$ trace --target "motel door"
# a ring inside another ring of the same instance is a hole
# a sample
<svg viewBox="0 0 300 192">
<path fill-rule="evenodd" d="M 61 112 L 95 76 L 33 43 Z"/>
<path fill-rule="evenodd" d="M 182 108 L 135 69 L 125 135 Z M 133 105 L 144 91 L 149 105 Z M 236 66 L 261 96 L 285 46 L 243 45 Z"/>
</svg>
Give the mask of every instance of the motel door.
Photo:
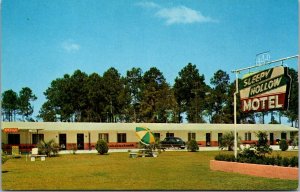
<svg viewBox="0 0 300 192">
<path fill-rule="evenodd" d="M 270 133 L 270 145 L 274 145 L 274 133 Z"/>
<path fill-rule="evenodd" d="M 77 149 L 79 150 L 83 150 L 84 148 L 84 134 L 77 134 Z"/>
<path fill-rule="evenodd" d="M 206 133 L 206 146 L 210 146 L 211 144 L 211 134 L 210 133 Z"/>
<path fill-rule="evenodd" d="M 61 150 L 66 150 L 66 143 L 67 145 L 66 138 L 66 134 L 59 134 L 59 145 Z"/>
</svg>

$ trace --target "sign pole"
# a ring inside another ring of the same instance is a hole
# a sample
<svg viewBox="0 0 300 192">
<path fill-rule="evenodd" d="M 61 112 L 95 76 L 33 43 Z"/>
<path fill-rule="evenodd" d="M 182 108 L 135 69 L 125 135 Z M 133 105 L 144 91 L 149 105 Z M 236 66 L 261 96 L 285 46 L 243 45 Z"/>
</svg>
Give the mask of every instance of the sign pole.
<svg viewBox="0 0 300 192">
<path fill-rule="evenodd" d="M 236 115 L 237 111 L 236 112 L 237 107 L 236 96 L 238 93 L 238 72 L 236 72 L 236 90 L 234 94 L 234 155 L 236 159 L 237 157 L 237 113 Z"/>
</svg>

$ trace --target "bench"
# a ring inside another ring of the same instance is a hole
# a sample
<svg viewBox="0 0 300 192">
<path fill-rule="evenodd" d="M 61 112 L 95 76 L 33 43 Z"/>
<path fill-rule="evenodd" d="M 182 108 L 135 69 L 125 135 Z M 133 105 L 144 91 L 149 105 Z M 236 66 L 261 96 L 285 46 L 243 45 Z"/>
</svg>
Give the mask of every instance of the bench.
<svg viewBox="0 0 300 192">
<path fill-rule="evenodd" d="M 32 151 L 30 155 L 29 156 L 31 160 L 31 161 L 35 161 L 36 158 L 40 158 L 42 160 L 40 161 L 45 161 L 46 155 L 39 155 L 38 152 L 38 148 L 32 148 Z"/>
</svg>

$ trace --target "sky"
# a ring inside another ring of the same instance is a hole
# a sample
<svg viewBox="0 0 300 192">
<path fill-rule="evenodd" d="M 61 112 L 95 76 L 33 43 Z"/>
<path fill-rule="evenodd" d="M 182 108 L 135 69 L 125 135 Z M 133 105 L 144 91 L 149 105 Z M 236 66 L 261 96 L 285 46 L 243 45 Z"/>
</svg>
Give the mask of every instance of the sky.
<svg viewBox="0 0 300 192">
<path fill-rule="evenodd" d="M 123 77 L 133 67 L 140 67 L 144 73 L 152 67 L 157 67 L 163 74 L 168 82 L 172 85 L 179 71 L 189 63 L 195 64 L 200 73 L 204 75 L 207 85 L 216 71 L 222 69 L 230 75 L 231 81 L 236 77 L 231 70 L 252 66 L 256 64 L 256 55 L 267 50 L 271 60 L 297 55 L 299 51 L 298 42 L 298 0 L 164 0 L 160 1 L 136 0 L 42 0 L 2 0 L 1 5 L 2 32 L 1 87 L 2 92 L 11 89 L 18 93 L 24 87 L 30 87 L 38 98 L 33 104 L 34 108 L 33 117 L 37 115 L 42 105 L 46 100 L 43 93 L 50 85 L 52 81 L 66 74 L 71 74 L 78 69 L 88 74 L 96 72 L 101 75 L 111 67 L 116 68 Z M 297 59 L 284 62 L 287 66 L 297 69 Z"/>
</svg>

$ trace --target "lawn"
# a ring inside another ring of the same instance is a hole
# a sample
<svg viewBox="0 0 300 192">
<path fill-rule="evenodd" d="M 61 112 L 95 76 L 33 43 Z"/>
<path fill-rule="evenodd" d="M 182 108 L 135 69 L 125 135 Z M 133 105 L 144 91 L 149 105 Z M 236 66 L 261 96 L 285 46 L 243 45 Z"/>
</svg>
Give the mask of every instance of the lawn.
<svg viewBox="0 0 300 192">
<path fill-rule="evenodd" d="M 156 158 L 138 158 L 132 159 L 128 157 L 128 153 L 111 153 L 107 155 L 88 154 L 66 155 L 62 155 L 58 157 L 48 158 L 44 161 L 31 162 L 26 160 L 25 155 L 20 159 L 12 159 L 7 161 L 2 167 L 2 190 L 295 190 L 298 186 L 298 181 L 263 178 L 243 175 L 235 173 L 228 173 L 209 170 L 209 160 L 213 159 L 215 155 L 221 152 L 175 152 L 163 152 Z M 298 155 L 298 152 L 281 152 L 282 156 L 287 156 Z M 273 152 L 274 155 L 279 152 Z"/>
</svg>

